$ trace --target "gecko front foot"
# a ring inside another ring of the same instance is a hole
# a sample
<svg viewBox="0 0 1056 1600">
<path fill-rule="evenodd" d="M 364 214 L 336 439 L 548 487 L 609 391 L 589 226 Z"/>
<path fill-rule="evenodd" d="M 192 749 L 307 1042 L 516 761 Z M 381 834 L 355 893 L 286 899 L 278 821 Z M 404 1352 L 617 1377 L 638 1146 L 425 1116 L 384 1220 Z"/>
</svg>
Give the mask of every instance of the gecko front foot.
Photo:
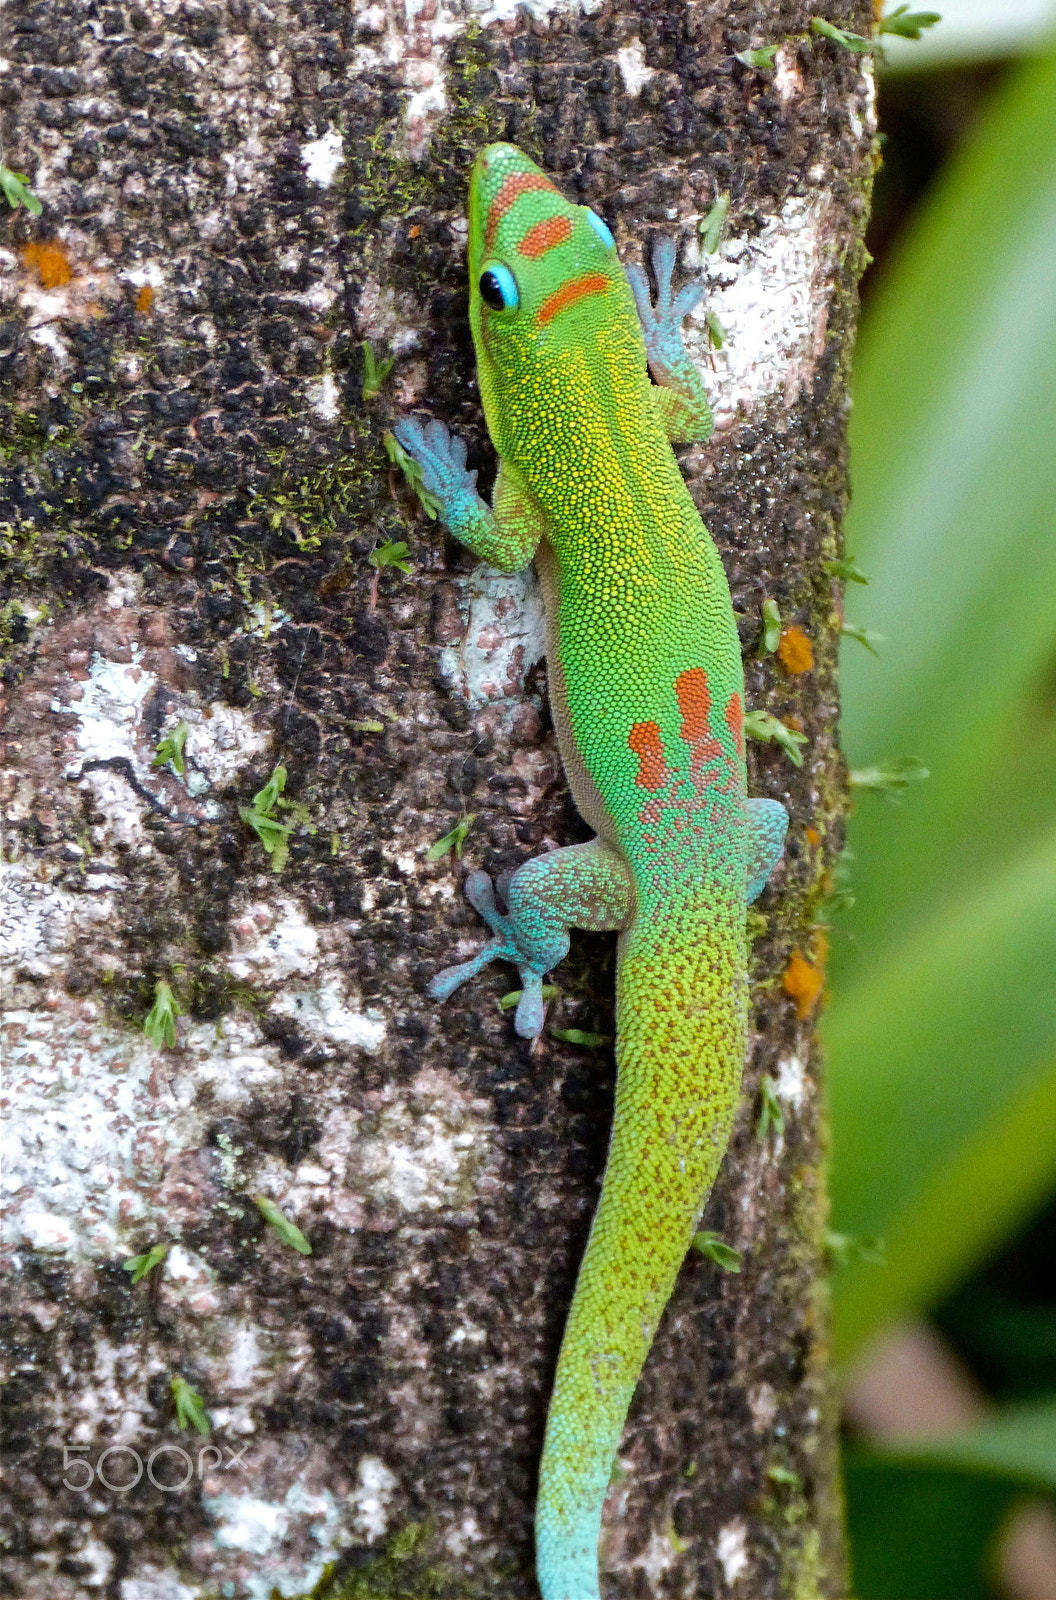
<svg viewBox="0 0 1056 1600">
<path fill-rule="evenodd" d="M 424 487 L 442 506 L 445 519 L 451 527 L 453 517 L 457 523 L 459 514 L 477 506 L 479 499 L 476 488 L 477 472 L 466 468 L 467 446 L 460 437 L 451 433 L 443 423 L 433 419 L 424 424 L 416 418 L 405 418 L 395 424 L 393 430 L 398 441 L 419 466 Z"/>
<path fill-rule="evenodd" d="M 467 899 L 496 936 L 470 961 L 442 970 L 429 982 L 428 991 L 433 999 L 446 1000 L 459 986 L 496 960 L 507 960 L 517 967 L 523 990 L 515 1014 L 515 1030 L 521 1037 L 534 1038 L 541 1034 L 544 1018 L 542 977 L 567 954 L 568 939 L 533 940 L 515 917 L 499 911 L 490 877 L 481 870 L 467 874 L 465 886 Z"/>
<path fill-rule="evenodd" d="M 702 281 L 695 280 L 684 286 L 676 295 L 672 295 L 672 281 L 676 257 L 675 240 L 665 236 L 657 240 L 652 247 L 650 259 L 657 287 L 657 298 L 654 306 L 644 268 L 634 265 L 627 267 L 627 275 L 637 307 L 650 366 L 668 372 L 677 372 L 685 357 L 681 328 L 685 318 L 703 298 L 705 287 Z"/>
<path fill-rule="evenodd" d="M 706 288 L 699 279 L 686 284 L 676 295 L 671 292 L 676 253 L 675 241 L 664 236 L 654 243 L 650 257 L 658 294 L 654 306 L 645 272 L 639 265 L 625 269 L 638 312 L 649 367 L 657 386 L 655 396 L 669 439 L 673 442 L 702 442 L 708 438 L 713 428 L 713 414 L 699 373 L 683 343 L 682 322 L 702 298 Z"/>
</svg>

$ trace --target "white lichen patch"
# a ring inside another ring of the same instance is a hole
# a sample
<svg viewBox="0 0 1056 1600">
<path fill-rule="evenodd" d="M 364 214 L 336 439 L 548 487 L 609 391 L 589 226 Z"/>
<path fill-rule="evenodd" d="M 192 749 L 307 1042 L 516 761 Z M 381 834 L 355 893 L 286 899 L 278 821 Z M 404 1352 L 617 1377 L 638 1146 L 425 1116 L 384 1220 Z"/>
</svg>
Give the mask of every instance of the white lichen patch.
<svg viewBox="0 0 1056 1600">
<path fill-rule="evenodd" d="M 355 1527 L 368 1544 L 382 1538 L 387 1530 L 389 1505 L 398 1485 L 398 1479 L 379 1457 L 365 1455 L 359 1462 L 356 1485 L 350 1497 Z"/>
<path fill-rule="evenodd" d="M 343 142 L 341 132 L 331 127 L 322 137 L 305 143 L 301 146 L 300 157 L 309 181 L 328 189 L 333 182 L 339 167 L 344 163 Z"/>
<path fill-rule="evenodd" d="M 654 75 L 654 70 L 646 65 L 644 47 L 639 39 L 635 39 L 617 50 L 616 59 L 626 93 L 633 98 L 638 98 L 646 84 Z"/>
<path fill-rule="evenodd" d="M 110 895 L 71 894 L 50 884 L 43 868 L 31 858 L 12 863 L 0 862 L 0 993 L 24 976 L 37 980 L 45 979 L 65 969 L 72 945 L 90 937 L 114 918 L 114 902 Z"/>
<path fill-rule="evenodd" d="M 372 1053 L 379 1049 L 385 1037 L 386 1025 L 383 1016 L 372 1008 L 364 1012 L 351 1005 L 336 977 L 331 977 L 312 987 L 285 988 L 272 1007 L 272 1012 L 291 1017 L 308 1037 L 328 1044 L 359 1049 Z"/>
<path fill-rule="evenodd" d="M 726 1585 L 731 1587 L 746 1570 L 748 1566 L 748 1558 L 746 1545 L 747 1531 L 745 1523 L 739 1518 L 722 1527 L 716 1539 L 716 1555 L 723 1572 Z"/>
<path fill-rule="evenodd" d="M 309 390 L 309 402 L 312 408 L 321 421 L 332 424 L 340 420 L 340 390 L 333 374 L 327 370 Z"/>
<path fill-rule="evenodd" d="M 69 704 L 55 699 L 50 707 L 54 713 L 73 716 L 76 720 L 75 749 L 85 759 L 107 760 L 116 758 L 129 760 L 135 770 L 145 772 L 139 759 L 137 735 L 145 703 L 152 693 L 157 682 L 156 676 L 141 665 L 143 654 L 139 644 L 132 644 L 129 663 L 108 660 L 98 652 L 93 653 L 87 680 L 81 687 L 80 694 L 71 696 Z M 67 768 L 67 776 L 76 775 L 80 764 L 75 759 Z"/>
<path fill-rule="evenodd" d="M 797 1113 L 802 1109 L 806 1092 L 806 1078 L 804 1062 L 798 1056 L 794 1055 L 782 1059 L 778 1062 L 775 1077 L 775 1092 L 780 1102 L 790 1111 Z"/>
<path fill-rule="evenodd" d="M 278 897 L 272 902 L 260 902 L 248 905 L 233 923 L 232 936 L 233 952 L 228 961 L 230 973 L 239 980 L 272 985 L 293 976 L 311 976 L 316 972 L 320 937 L 297 904 L 290 897 Z"/>
<path fill-rule="evenodd" d="M 252 1600 L 271 1600 L 272 1595 L 291 1596 L 305 1593 L 317 1584 L 327 1566 L 354 1540 L 351 1509 L 337 1502 L 328 1488 L 315 1489 L 297 1480 L 280 1500 L 222 1490 L 203 1495 L 203 1507 L 216 1521 L 212 1539 L 217 1549 L 266 1559 L 262 1567 L 254 1563 L 239 1569 L 239 1592 Z"/>
<path fill-rule="evenodd" d="M 375 1131 L 359 1140 L 351 1152 L 350 1163 L 358 1170 L 354 1188 L 363 1188 L 371 1201 L 382 1209 L 411 1213 L 461 1207 L 470 1199 L 473 1177 L 488 1152 L 487 1129 L 483 1119 L 487 1104 L 469 1099 L 449 1074 L 425 1069 L 417 1075 L 405 1100 L 391 1091 L 377 1111 Z"/>
<path fill-rule="evenodd" d="M 665 1579 L 681 1553 L 681 1542 L 677 1540 L 672 1528 L 665 1531 L 653 1530 L 644 1549 L 632 1558 L 630 1565 L 643 1572 L 649 1589 L 656 1595 L 664 1594 L 666 1588 Z"/>
<path fill-rule="evenodd" d="M 231 1013 L 218 1023 L 180 1024 L 180 1050 L 158 1053 L 142 1034 L 107 1026 L 93 1002 L 76 1001 L 56 989 L 46 1009 L 7 1008 L 2 1034 L 6 1070 L 3 1099 L 3 1237 L 11 1246 L 42 1249 L 76 1259 L 125 1259 L 140 1242 L 175 1237 L 183 1226 L 208 1221 L 217 1198 L 216 1172 L 228 1188 L 250 1188 L 253 1175 L 242 1170 L 236 1150 L 207 1150 L 207 1128 L 215 1114 L 199 1093 L 209 1087 L 212 1101 L 234 1106 L 281 1083 L 289 1068 L 276 1046 L 264 1041 L 255 1022 L 242 1012 Z M 178 1245 L 170 1253 L 160 1282 L 163 1295 L 192 1304 L 201 1315 L 217 1308 L 212 1277 L 204 1265 Z"/>
<path fill-rule="evenodd" d="M 184 752 L 189 786 L 191 793 L 201 792 L 200 779 L 208 786 L 220 791 L 233 783 L 243 769 L 264 754 L 272 742 L 271 730 L 256 727 L 249 712 L 222 702 L 214 702 L 200 709 L 184 702 L 167 719 L 164 731 L 171 731 L 181 720 L 187 724 L 188 730 Z"/>
<path fill-rule="evenodd" d="M 173 1570 L 143 1566 L 135 1577 L 125 1578 L 120 1582 L 120 1600 L 199 1600 L 200 1589 L 190 1589 Z"/>
<path fill-rule="evenodd" d="M 750 417 L 756 408 L 778 395 L 789 409 L 810 381 L 824 348 L 832 280 L 832 264 L 826 240 L 825 200 L 792 197 L 756 238 L 740 237 L 725 241 L 713 255 L 701 255 L 695 236 L 687 253 L 689 265 L 697 265 L 708 287 L 703 302 L 685 322 L 685 344 L 701 369 L 719 427 L 732 423 L 739 415 Z M 713 350 L 706 320 L 708 310 L 718 317 L 725 336 L 722 350 Z"/>
<path fill-rule="evenodd" d="M 462 642 L 445 647 L 441 653 L 440 670 L 449 686 L 474 705 L 521 694 L 527 673 L 545 654 L 546 638 L 542 591 L 533 569 L 508 576 L 482 564 L 458 584 L 462 607 L 468 621 Z"/>
</svg>

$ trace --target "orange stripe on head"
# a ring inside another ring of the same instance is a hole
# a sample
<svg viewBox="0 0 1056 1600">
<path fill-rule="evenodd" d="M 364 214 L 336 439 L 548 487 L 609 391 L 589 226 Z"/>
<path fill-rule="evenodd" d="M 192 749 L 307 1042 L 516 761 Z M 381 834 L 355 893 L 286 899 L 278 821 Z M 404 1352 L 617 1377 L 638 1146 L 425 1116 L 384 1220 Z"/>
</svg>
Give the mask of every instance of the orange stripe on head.
<svg viewBox="0 0 1056 1600">
<path fill-rule="evenodd" d="M 740 694 L 735 691 L 731 696 L 725 711 L 726 721 L 740 755 L 744 756 L 743 711 L 743 707 Z"/>
<path fill-rule="evenodd" d="M 550 181 L 540 172 L 515 172 L 503 181 L 489 208 L 483 246 L 485 255 L 491 251 L 499 224 L 504 216 L 522 194 L 535 190 L 542 190 L 557 193 Z"/>
<path fill-rule="evenodd" d="M 530 259 L 536 259 L 551 249 L 567 241 L 571 235 L 572 228 L 571 221 L 566 215 L 558 215 L 541 221 L 531 226 L 518 245 L 518 253 Z"/>
<path fill-rule="evenodd" d="M 675 680 L 675 690 L 682 717 L 681 737 L 688 743 L 693 744 L 707 737 L 709 733 L 708 719 L 711 705 L 707 676 L 703 668 L 697 667 L 684 672 Z"/>
<path fill-rule="evenodd" d="M 538 327 L 546 326 L 558 313 L 587 296 L 606 292 L 609 287 L 609 280 L 605 275 L 598 273 L 589 273 L 577 278 L 570 279 L 544 301 L 537 314 L 536 321 Z"/>
<path fill-rule="evenodd" d="M 664 756 L 663 744 L 660 729 L 653 720 L 634 724 L 628 736 L 628 746 L 639 758 L 639 769 L 635 779 L 637 786 L 654 792 L 663 787 L 668 780 L 669 775 Z"/>
</svg>

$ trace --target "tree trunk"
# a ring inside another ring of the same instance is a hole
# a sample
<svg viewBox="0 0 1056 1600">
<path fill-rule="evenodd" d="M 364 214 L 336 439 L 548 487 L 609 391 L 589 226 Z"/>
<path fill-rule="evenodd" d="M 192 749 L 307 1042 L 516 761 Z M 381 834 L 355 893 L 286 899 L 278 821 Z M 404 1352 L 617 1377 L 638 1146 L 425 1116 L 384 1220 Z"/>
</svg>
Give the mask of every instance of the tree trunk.
<svg viewBox="0 0 1056 1600">
<path fill-rule="evenodd" d="M 215 1596 L 531 1596 L 534 1479 L 556 1349 L 602 1173 L 614 1082 L 611 1055 L 581 1035 L 611 1035 L 613 940 L 577 935 L 542 1042 L 529 1051 L 497 1002 L 515 978 L 494 968 L 441 1008 L 424 995 L 429 975 L 481 938 L 459 884 L 466 861 L 497 872 L 586 832 L 570 806 L 547 714 L 537 582 L 479 570 L 420 513 L 382 447 L 391 416 L 420 403 L 463 432 L 485 483 L 493 467 L 473 380 L 464 266 L 466 178 L 487 139 L 512 138 L 613 226 L 625 260 L 656 230 L 680 236 L 683 272 L 704 270 L 725 343 L 698 313 L 689 334 L 719 413 L 713 441 L 679 453 L 727 565 L 746 652 L 748 702 L 806 735 L 801 768 L 775 743 L 751 746 L 751 792 L 784 799 L 793 818 L 785 866 L 752 914 L 754 1013 L 742 1115 L 704 1225 L 743 1254 L 739 1275 L 692 1255 L 656 1339 L 622 1444 L 602 1549 L 606 1595 L 806 1599 L 844 1594 L 826 1323 L 822 1106 L 812 1020 L 824 949 L 813 923 L 839 844 L 843 788 L 836 736 L 837 590 L 823 563 L 838 556 L 848 363 L 873 147 L 869 61 L 808 32 L 806 10 L 596 1 L 474 14 L 456 0 L 347 9 L 322 0 L 95 3 L 7 0 L 6 163 L 27 176 L 45 211 L 11 216 L 3 249 L 6 1014 L 9 1526 L 2 1592 L 26 1600 L 203 1600 Z M 730 197 L 725 243 L 702 253 L 697 224 L 722 194 Z M 763 600 L 776 600 L 785 632 L 777 655 L 761 641 Z M 773 68 L 753 70 L 731 53 L 782 40 Z M 372 394 L 362 342 L 396 366 Z M 313 1253 L 260 1212 L 258 1196 L 299 1227 Z M 428 848 L 462 822 L 465 858 Z M 138 1283 L 126 1263 L 169 1246 Z M 180 1013 L 167 1048 L 164 984 Z"/>
</svg>

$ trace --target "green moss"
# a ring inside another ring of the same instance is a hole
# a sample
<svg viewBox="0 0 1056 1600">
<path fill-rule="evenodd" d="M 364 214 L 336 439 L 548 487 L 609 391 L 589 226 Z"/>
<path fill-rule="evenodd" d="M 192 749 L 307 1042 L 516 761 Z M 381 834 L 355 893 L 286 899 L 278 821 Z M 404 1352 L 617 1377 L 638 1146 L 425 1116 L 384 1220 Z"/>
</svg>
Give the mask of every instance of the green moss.
<svg viewBox="0 0 1056 1600">
<path fill-rule="evenodd" d="M 484 1589 L 452 1571 L 445 1563 L 429 1559 L 433 1541 L 430 1528 L 424 1524 L 409 1524 L 392 1536 L 382 1551 L 365 1564 L 351 1567 L 341 1562 L 331 1563 L 308 1595 L 297 1596 L 294 1600 L 484 1600 Z"/>
</svg>

